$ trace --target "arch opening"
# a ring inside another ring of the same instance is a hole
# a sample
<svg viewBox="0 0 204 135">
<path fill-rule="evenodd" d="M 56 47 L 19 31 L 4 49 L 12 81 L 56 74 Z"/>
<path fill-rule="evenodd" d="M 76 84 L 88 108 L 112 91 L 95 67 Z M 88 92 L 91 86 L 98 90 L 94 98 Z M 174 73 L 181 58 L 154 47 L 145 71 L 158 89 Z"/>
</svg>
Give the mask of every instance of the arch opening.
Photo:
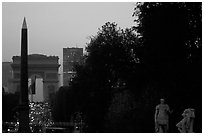
<svg viewBox="0 0 204 135">
<path fill-rule="evenodd" d="M 43 77 L 37 74 L 34 74 L 30 76 L 28 80 L 28 86 L 29 90 L 28 94 L 29 92 L 28 97 L 30 102 L 42 102 L 44 101 L 44 97 L 43 94 L 44 96 L 43 89 Z"/>
</svg>

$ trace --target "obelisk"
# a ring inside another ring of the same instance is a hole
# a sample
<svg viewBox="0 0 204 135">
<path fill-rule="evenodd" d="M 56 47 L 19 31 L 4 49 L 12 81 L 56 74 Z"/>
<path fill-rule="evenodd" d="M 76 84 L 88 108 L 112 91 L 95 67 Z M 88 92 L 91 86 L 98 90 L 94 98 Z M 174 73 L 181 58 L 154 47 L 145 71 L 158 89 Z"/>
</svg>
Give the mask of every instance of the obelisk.
<svg viewBox="0 0 204 135">
<path fill-rule="evenodd" d="M 20 93 L 20 99 L 19 116 L 19 127 L 18 132 L 27 133 L 31 132 L 30 131 L 29 122 L 29 108 L 28 91 L 28 57 L 28 45 L 27 30 L 27 26 L 25 16 L 24 18 L 21 33 L 21 65 L 20 69 L 21 77 L 20 82 L 21 86 Z"/>
</svg>

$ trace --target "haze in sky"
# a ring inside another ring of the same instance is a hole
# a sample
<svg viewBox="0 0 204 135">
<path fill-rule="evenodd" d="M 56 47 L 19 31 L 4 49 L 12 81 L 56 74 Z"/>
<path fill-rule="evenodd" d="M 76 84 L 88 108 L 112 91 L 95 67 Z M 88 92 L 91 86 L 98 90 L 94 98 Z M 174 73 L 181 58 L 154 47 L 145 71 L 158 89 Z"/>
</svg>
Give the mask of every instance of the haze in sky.
<svg viewBox="0 0 204 135">
<path fill-rule="evenodd" d="M 4 62 L 8 61 L 11 62 L 13 56 L 20 56 L 21 36 L 21 30 L 24 16 L 26 19 L 28 30 L 28 54 L 42 54 L 50 56 L 59 56 L 59 62 L 61 65 L 59 69 L 60 79 L 60 87 L 62 84 L 63 48 L 72 47 L 81 47 L 85 49 L 86 44 L 90 42 L 90 36 L 93 36 L 97 34 L 99 28 L 100 28 L 107 22 L 114 22 L 118 24 L 118 27 L 125 28 L 129 28 L 135 25 L 134 20 L 135 19 L 132 15 L 134 11 L 135 3 L 125 2 L 98 2 L 94 3 L 88 2 L 79 2 L 75 3 L 71 2 L 28 2 L 30 3 L 22 2 L 3 2 L 2 5 L 2 61 Z M 40 89 L 43 87 L 39 85 Z"/>
<path fill-rule="evenodd" d="M 102 2 L 91 3 L 89 2 L 80 2 L 76 3 L 68 2 L 31 2 L 27 3 L 23 2 L 10 3 L 3 2 L 2 7 L 2 61 L 12 61 L 12 56 L 20 55 L 20 49 L 21 29 L 24 17 L 26 17 L 27 24 L 28 28 L 28 50 L 28 54 L 39 54 L 52 55 L 59 56 L 59 61 L 62 65 L 62 58 L 63 48 L 70 47 L 81 47 L 85 48 L 86 44 L 90 41 L 89 37 L 97 34 L 98 29 L 107 22 L 116 22 L 120 28 L 129 28 L 135 25 L 132 15 L 134 11 L 135 3 L 117 2 L 108 3 Z"/>
</svg>

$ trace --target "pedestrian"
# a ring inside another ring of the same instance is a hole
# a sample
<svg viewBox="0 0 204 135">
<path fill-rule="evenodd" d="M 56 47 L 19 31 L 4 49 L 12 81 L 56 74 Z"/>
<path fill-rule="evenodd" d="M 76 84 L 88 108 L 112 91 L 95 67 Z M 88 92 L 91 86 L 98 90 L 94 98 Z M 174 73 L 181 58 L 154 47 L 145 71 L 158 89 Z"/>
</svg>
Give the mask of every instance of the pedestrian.
<svg viewBox="0 0 204 135">
<path fill-rule="evenodd" d="M 155 132 L 160 132 L 167 133 L 169 129 L 169 114 L 171 113 L 168 104 L 165 104 L 165 100 L 164 99 L 160 99 L 160 104 L 156 106 L 155 115 Z"/>
</svg>

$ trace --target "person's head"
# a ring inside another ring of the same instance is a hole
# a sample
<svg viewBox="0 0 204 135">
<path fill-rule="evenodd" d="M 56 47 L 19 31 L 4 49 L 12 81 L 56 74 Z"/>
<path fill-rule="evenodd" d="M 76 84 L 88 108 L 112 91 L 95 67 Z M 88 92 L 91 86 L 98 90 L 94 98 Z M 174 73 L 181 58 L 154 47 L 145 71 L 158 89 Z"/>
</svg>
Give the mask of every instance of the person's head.
<svg viewBox="0 0 204 135">
<path fill-rule="evenodd" d="M 165 102 L 165 101 L 162 97 L 160 100 L 161 105 L 162 104 L 166 103 Z"/>
</svg>

